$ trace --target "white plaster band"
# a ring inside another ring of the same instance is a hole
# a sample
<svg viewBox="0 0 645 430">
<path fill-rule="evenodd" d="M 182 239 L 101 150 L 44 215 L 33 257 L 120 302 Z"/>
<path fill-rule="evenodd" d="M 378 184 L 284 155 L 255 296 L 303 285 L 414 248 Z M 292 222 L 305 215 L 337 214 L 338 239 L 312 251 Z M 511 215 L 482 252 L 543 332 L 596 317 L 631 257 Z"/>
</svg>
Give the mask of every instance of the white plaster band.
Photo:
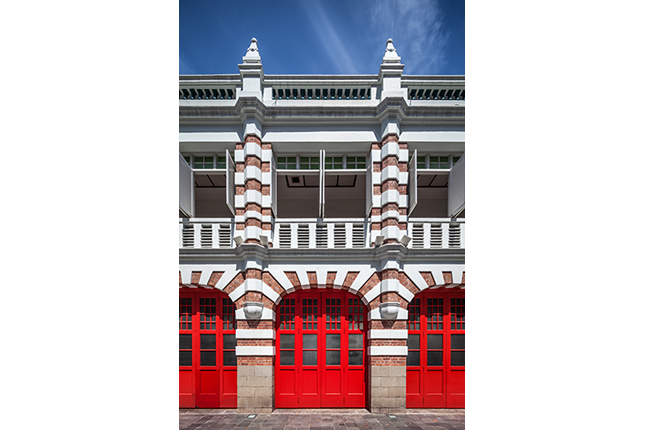
<svg viewBox="0 0 645 430">
<path fill-rule="evenodd" d="M 407 149 L 400 149 L 399 152 L 399 162 L 402 162 L 407 163 L 409 159 L 409 150 Z"/>
<path fill-rule="evenodd" d="M 380 221 L 384 221 L 387 219 L 394 218 L 398 220 L 402 217 L 401 216 L 398 211 L 391 210 L 384 213 L 380 216 Z M 376 217 L 372 217 L 373 219 Z"/>
<path fill-rule="evenodd" d="M 244 230 L 244 236 L 243 236 L 245 241 L 249 239 L 255 239 L 260 240 L 260 235 L 265 235 L 263 230 L 259 227 L 255 226 L 246 226 Z"/>
<path fill-rule="evenodd" d="M 236 215 L 235 218 L 235 222 L 238 223 L 242 223 L 246 221 L 246 220 L 250 218 L 257 219 L 263 221 L 263 217 L 261 213 L 256 211 L 247 211 L 242 215 Z"/>
<path fill-rule="evenodd" d="M 380 181 L 382 183 L 392 179 L 397 181 L 399 183 L 400 173 L 398 166 L 388 166 L 381 172 Z"/>
<path fill-rule="evenodd" d="M 262 313 L 259 319 L 260 320 L 271 320 L 275 321 L 275 312 L 270 309 L 266 308 L 263 308 Z M 244 309 L 240 308 L 242 309 L 236 309 L 235 314 L 236 321 L 237 320 L 247 320 L 246 316 L 244 312 Z"/>
<path fill-rule="evenodd" d="M 397 291 L 399 295 L 409 303 L 410 302 L 411 302 L 414 297 L 414 294 L 408 290 L 408 289 L 403 286 L 400 286 L 399 290 Z"/>
<path fill-rule="evenodd" d="M 379 308 L 371 309 L 368 313 L 368 321 L 373 320 L 383 320 Z M 398 314 L 396 320 L 404 320 L 404 321 L 408 319 L 408 311 L 409 310 L 400 308 L 398 312 Z"/>
<path fill-rule="evenodd" d="M 407 346 L 368 346 L 368 354 L 372 356 L 407 356 L 407 350 L 408 350 Z"/>
<path fill-rule="evenodd" d="M 271 329 L 237 329 L 235 333 L 236 339 L 275 339 L 275 331 Z"/>
<path fill-rule="evenodd" d="M 408 330 L 394 329 L 389 330 L 385 329 L 373 329 L 368 331 L 368 339 L 408 339 Z"/>
<path fill-rule="evenodd" d="M 369 303 L 379 296 L 381 292 L 380 287 L 380 283 L 374 286 L 368 291 L 364 294 L 364 298 L 367 303 Z"/>
<path fill-rule="evenodd" d="M 236 356 L 275 356 L 275 346 L 236 346 Z"/>
<path fill-rule="evenodd" d="M 262 292 L 263 290 L 263 283 L 261 279 L 246 279 L 244 282 L 244 290 L 247 291 L 251 291 Z"/>
<path fill-rule="evenodd" d="M 234 177 L 235 185 L 238 186 L 243 186 L 244 184 L 244 172 L 235 172 Z"/>
<path fill-rule="evenodd" d="M 399 240 L 401 235 L 400 230 L 398 226 L 386 226 L 381 229 L 381 235 L 385 237 L 384 238 L 385 240 L 390 239 L 394 239 Z"/>
<path fill-rule="evenodd" d="M 254 142 L 250 141 L 251 142 L 247 142 L 244 146 L 243 153 L 245 159 L 249 156 L 255 156 L 259 158 L 261 161 L 262 157 L 262 150 L 261 145 L 258 144 Z"/>
<path fill-rule="evenodd" d="M 244 194 L 244 206 L 245 206 L 249 203 L 254 203 L 258 204 L 262 206 L 262 197 L 263 197 L 260 191 L 254 190 L 246 190 Z"/>
<path fill-rule="evenodd" d="M 243 175 L 244 182 L 248 181 L 253 179 L 259 181 L 261 184 L 262 180 L 262 173 L 261 169 L 255 166 L 246 166 L 244 170 Z"/>
<path fill-rule="evenodd" d="M 386 279 L 381 281 L 380 286 L 381 284 L 381 291 L 382 293 L 391 292 L 398 292 L 399 290 L 400 283 L 399 283 L 398 279 Z"/>
<path fill-rule="evenodd" d="M 384 206 L 389 203 L 394 203 L 398 204 L 400 199 L 400 195 L 398 189 L 394 190 L 390 189 L 391 190 L 387 190 L 381 194 L 381 207 Z"/>
<path fill-rule="evenodd" d="M 387 157 L 393 155 L 397 157 L 398 159 L 399 155 L 399 146 L 398 142 L 393 142 L 391 141 L 381 147 L 381 160 L 382 160 Z"/>
<path fill-rule="evenodd" d="M 262 149 L 261 161 L 264 162 L 270 162 L 272 158 L 273 154 L 273 151 L 270 149 Z"/>
<path fill-rule="evenodd" d="M 261 181 L 263 185 L 271 185 L 271 172 L 262 172 L 261 175 Z"/>
</svg>

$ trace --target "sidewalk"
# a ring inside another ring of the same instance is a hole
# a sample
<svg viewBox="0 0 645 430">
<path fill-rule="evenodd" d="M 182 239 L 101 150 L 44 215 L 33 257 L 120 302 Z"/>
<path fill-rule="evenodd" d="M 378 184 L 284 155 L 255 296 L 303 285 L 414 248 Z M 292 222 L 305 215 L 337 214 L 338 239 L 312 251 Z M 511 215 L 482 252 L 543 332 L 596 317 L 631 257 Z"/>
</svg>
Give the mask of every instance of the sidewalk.
<svg viewBox="0 0 645 430">
<path fill-rule="evenodd" d="M 377 429 L 424 429 L 447 430 L 465 430 L 465 409 L 409 409 L 406 414 L 396 414 L 396 417 L 390 417 L 386 414 L 372 414 L 363 409 L 348 410 L 344 409 L 304 409 L 300 410 L 288 409 L 275 410 L 272 414 L 258 414 L 253 418 L 249 418 L 247 414 L 238 414 L 236 410 L 206 409 L 180 409 L 179 414 L 179 430 L 234 429 L 264 429 L 268 430 L 281 429 L 297 430 L 312 429 L 320 430 Z"/>
</svg>

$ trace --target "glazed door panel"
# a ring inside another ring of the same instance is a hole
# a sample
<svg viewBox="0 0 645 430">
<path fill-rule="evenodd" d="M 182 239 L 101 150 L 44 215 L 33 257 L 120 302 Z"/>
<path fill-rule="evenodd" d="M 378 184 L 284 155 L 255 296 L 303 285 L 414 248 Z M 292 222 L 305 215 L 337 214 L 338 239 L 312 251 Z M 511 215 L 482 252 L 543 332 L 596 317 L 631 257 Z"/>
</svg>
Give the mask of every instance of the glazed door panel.
<svg viewBox="0 0 645 430">
<path fill-rule="evenodd" d="M 276 337 L 276 408 L 361 407 L 366 407 L 365 339 L 366 335 L 366 310 L 358 298 L 343 291 L 330 291 L 325 292 L 299 291 L 288 296 L 279 304 L 277 316 L 278 326 Z"/>
<path fill-rule="evenodd" d="M 463 289 L 455 291 L 442 288 L 421 293 L 413 299 L 408 308 L 408 344 L 406 395 L 407 408 L 465 408 L 465 301 Z"/>
<path fill-rule="evenodd" d="M 226 295 L 215 290 L 180 291 L 180 348 L 179 352 L 180 370 L 179 380 L 180 400 L 180 408 L 233 408 L 237 406 L 237 360 L 235 354 L 235 334 L 234 305 Z"/>
</svg>

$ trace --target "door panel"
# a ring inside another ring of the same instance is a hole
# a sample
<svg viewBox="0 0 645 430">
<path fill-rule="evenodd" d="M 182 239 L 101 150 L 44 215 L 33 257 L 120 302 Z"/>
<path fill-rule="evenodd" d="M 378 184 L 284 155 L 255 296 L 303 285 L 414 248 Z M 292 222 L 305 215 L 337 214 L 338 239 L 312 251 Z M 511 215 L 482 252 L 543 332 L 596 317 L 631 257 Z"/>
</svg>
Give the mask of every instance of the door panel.
<svg viewBox="0 0 645 430">
<path fill-rule="evenodd" d="M 366 342 L 366 309 L 359 299 L 347 292 L 326 290 L 326 292 L 301 291 L 290 294 L 279 305 L 277 315 L 278 327 L 276 337 L 276 408 L 288 408 L 350 407 L 357 408 L 366 407 L 366 374 L 365 370 Z"/>
<path fill-rule="evenodd" d="M 228 408 L 237 406 L 237 366 L 235 354 L 235 335 L 234 306 L 226 294 L 214 290 L 184 291 L 180 289 L 179 326 L 180 335 L 179 355 L 180 373 L 179 378 L 180 408 Z"/>
<path fill-rule="evenodd" d="M 406 403 L 408 408 L 465 408 L 465 304 L 464 291 L 439 288 L 417 294 L 408 307 L 408 350 L 406 379 Z"/>
</svg>

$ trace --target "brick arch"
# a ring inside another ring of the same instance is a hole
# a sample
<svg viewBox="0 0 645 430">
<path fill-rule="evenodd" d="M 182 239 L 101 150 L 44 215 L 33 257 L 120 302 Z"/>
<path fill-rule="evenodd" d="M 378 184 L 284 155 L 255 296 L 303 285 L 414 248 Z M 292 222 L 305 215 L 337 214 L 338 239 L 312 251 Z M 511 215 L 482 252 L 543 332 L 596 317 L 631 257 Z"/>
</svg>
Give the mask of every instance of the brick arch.
<svg viewBox="0 0 645 430">
<path fill-rule="evenodd" d="M 359 291 L 354 290 L 350 290 L 348 286 L 336 284 L 308 284 L 302 285 L 298 283 L 293 289 L 289 290 L 285 290 L 281 293 L 279 301 L 275 303 L 275 307 L 281 302 L 284 297 L 288 295 L 299 291 L 332 290 L 339 290 L 346 291 L 356 296 L 361 299 L 362 303 L 367 306 L 369 305 L 365 300 L 363 294 Z"/>
</svg>

